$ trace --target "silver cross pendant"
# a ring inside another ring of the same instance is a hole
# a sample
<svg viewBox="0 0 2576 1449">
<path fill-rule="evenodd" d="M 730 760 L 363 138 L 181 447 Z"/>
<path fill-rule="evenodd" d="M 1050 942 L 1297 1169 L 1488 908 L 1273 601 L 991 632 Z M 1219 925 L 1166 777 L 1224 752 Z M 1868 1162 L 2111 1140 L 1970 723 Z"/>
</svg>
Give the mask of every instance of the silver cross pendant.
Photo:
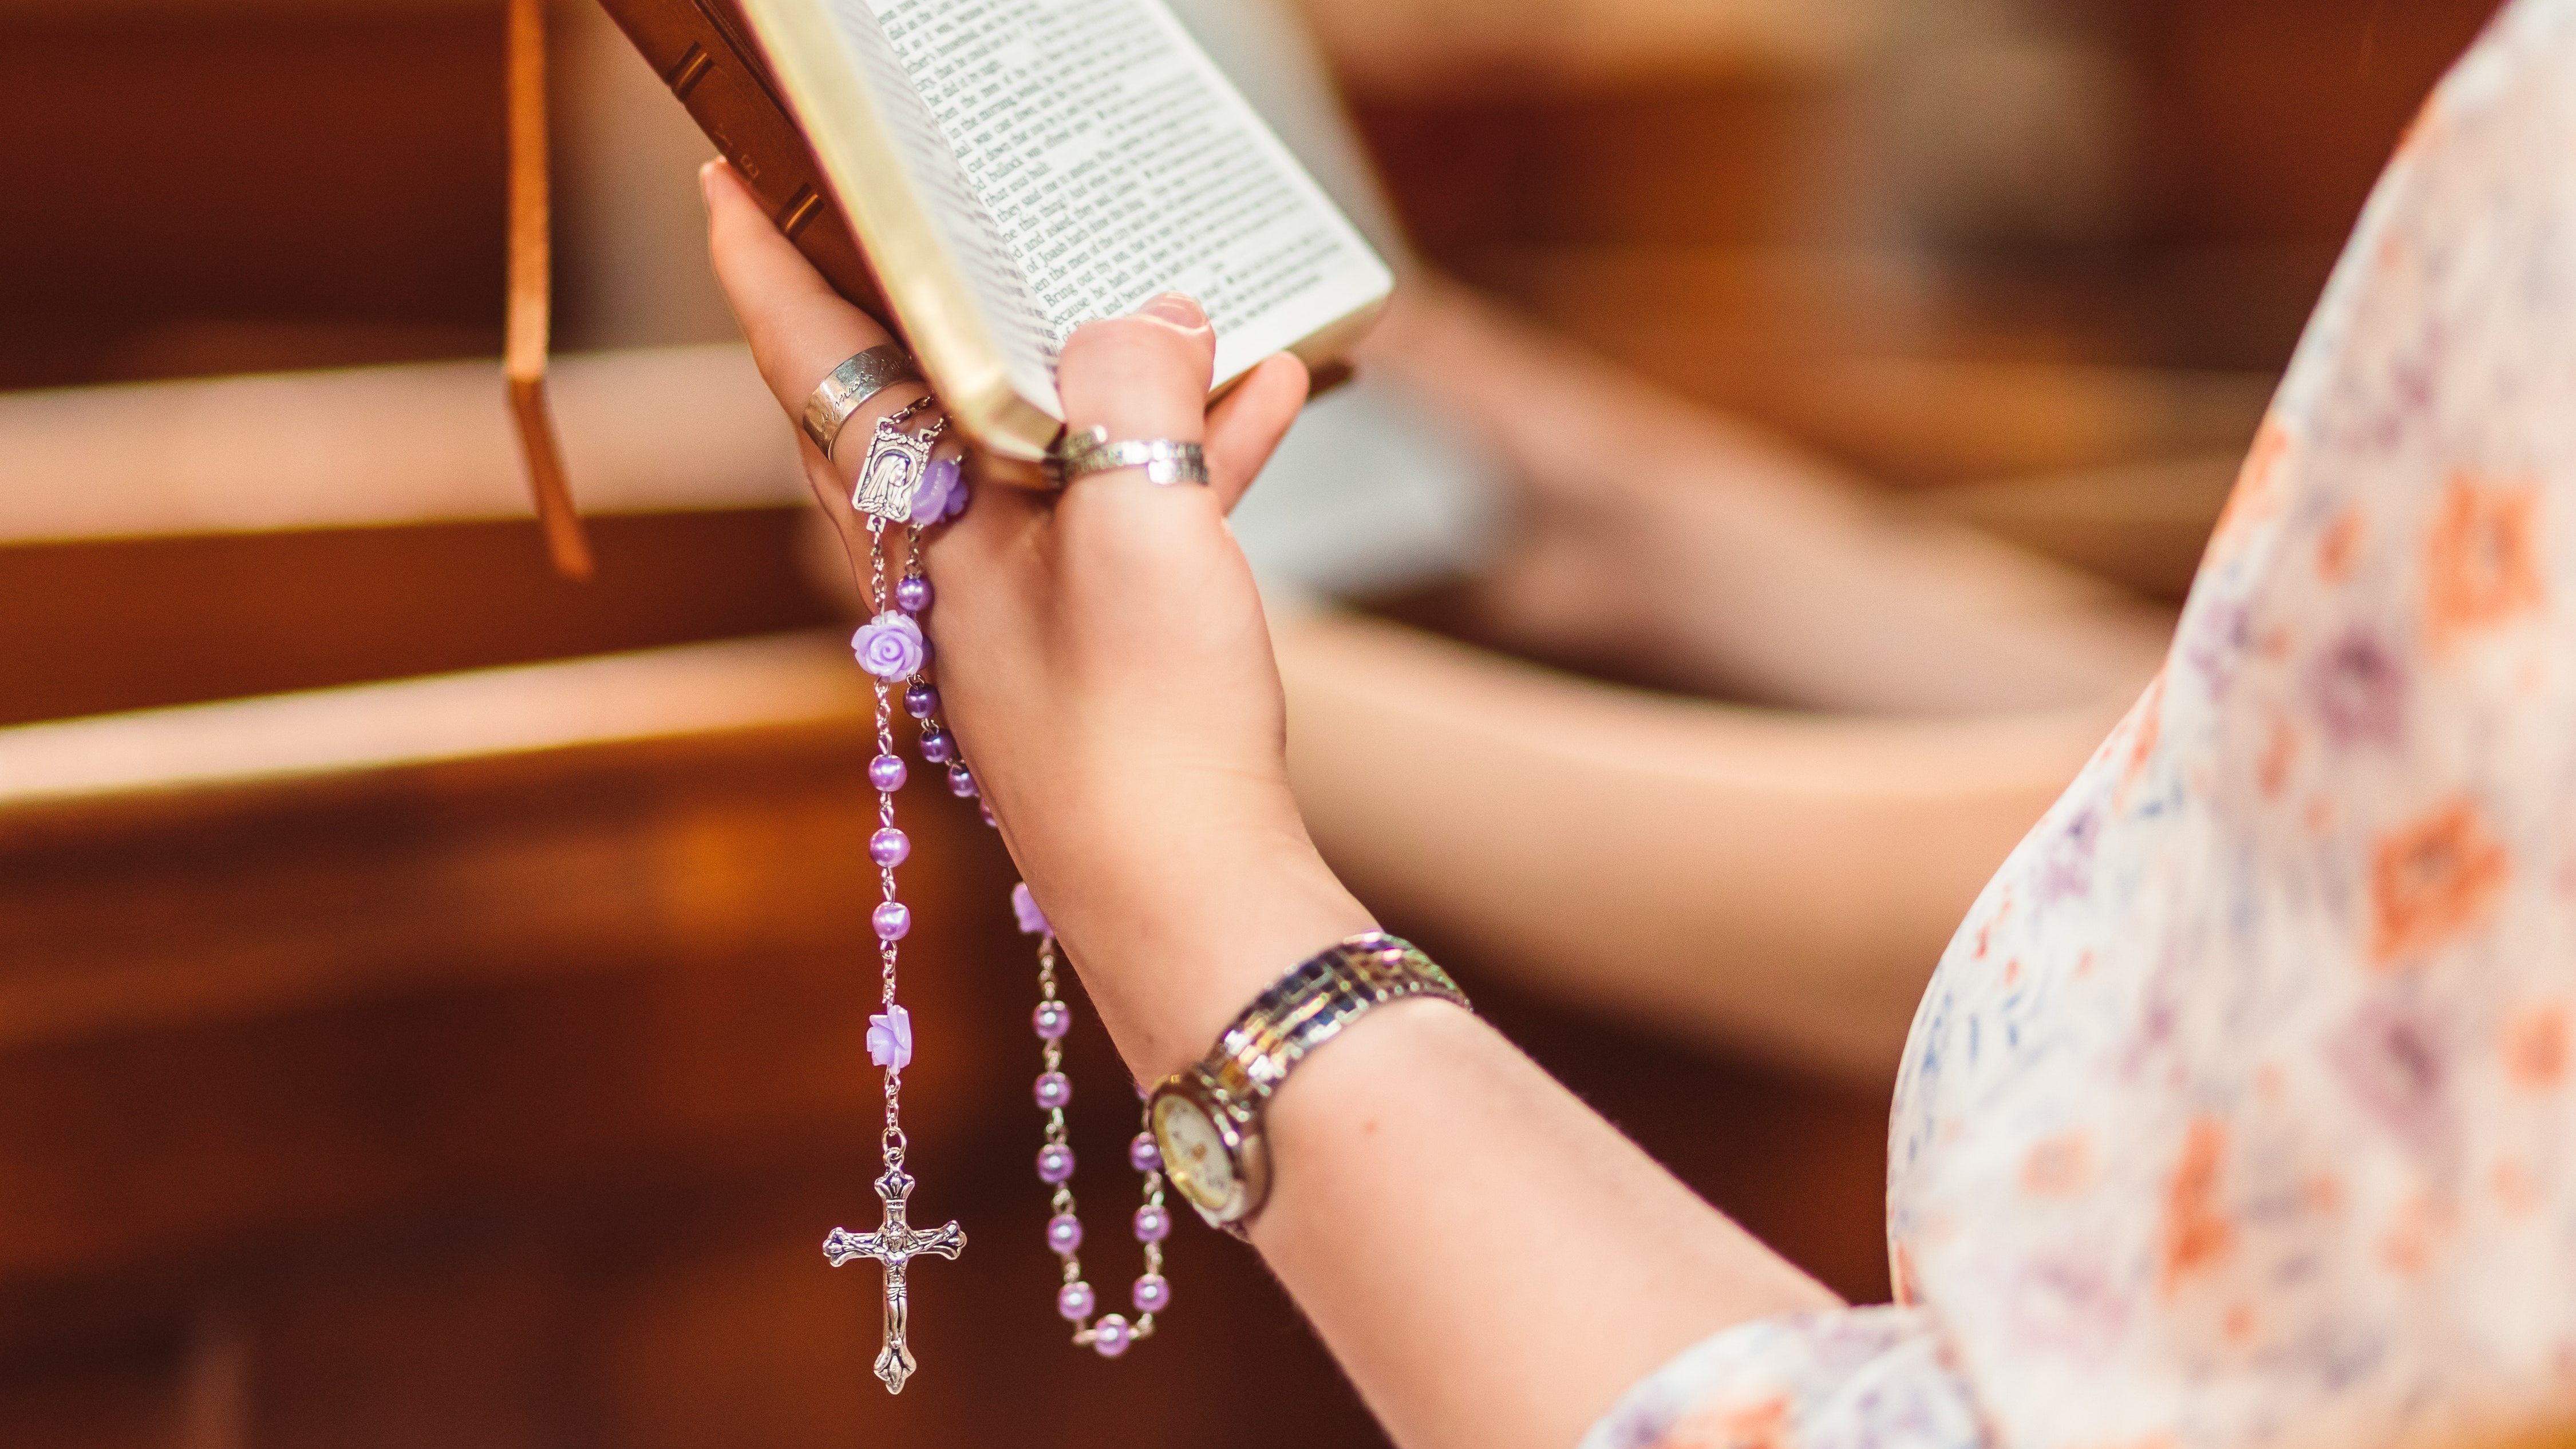
<svg viewBox="0 0 2576 1449">
<path fill-rule="evenodd" d="M 825 1239 L 822 1250 L 834 1268 L 860 1257 L 880 1261 L 884 1270 L 883 1345 L 873 1367 L 892 1395 L 898 1393 L 918 1365 L 906 1342 L 908 1309 L 907 1270 L 910 1259 L 923 1254 L 956 1260 L 966 1243 L 965 1235 L 955 1220 L 927 1234 L 911 1228 L 906 1217 L 906 1200 L 916 1181 L 891 1164 L 873 1184 L 883 1203 L 883 1219 L 877 1231 L 855 1234 L 836 1226 Z"/>
</svg>

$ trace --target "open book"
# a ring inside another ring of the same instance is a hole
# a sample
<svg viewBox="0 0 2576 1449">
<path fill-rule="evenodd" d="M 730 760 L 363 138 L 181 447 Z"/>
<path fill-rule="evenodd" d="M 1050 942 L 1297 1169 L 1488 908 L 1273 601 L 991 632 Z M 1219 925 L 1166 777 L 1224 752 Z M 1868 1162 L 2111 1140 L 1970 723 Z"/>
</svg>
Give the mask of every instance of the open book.
<svg viewBox="0 0 2576 1449">
<path fill-rule="evenodd" d="M 884 304 L 962 431 L 988 453 L 1022 461 L 1040 458 L 1062 427 L 1052 368 L 1058 346 L 1083 321 L 1125 313 L 1159 291 L 1183 290 L 1204 305 L 1217 329 L 1219 390 L 1270 353 L 1287 349 L 1322 369 L 1357 340 L 1392 289 L 1388 268 L 1159 0 L 734 0 L 750 36 L 738 34 L 724 0 L 604 0 L 608 8 L 798 241 L 820 263 L 829 249 L 800 234 L 822 216 L 821 195 L 775 174 L 803 156 L 750 155 L 745 129 L 693 94 L 728 57 L 745 69 L 722 99 L 739 118 L 755 92 L 784 106 L 849 222 Z"/>
</svg>

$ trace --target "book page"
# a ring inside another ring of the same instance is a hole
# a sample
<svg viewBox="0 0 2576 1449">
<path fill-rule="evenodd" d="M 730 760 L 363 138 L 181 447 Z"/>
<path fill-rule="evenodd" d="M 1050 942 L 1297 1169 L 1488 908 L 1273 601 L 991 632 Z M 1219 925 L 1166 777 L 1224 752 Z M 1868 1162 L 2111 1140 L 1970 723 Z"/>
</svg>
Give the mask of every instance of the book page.
<svg viewBox="0 0 2576 1449">
<path fill-rule="evenodd" d="M 1217 328 L 1219 383 L 1379 298 L 1392 285 L 1388 272 L 1362 239 L 1158 0 L 865 0 L 1037 300 L 1052 346 L 1088 319 L 1124 314 L 1157 292 L 1178 289 L 1200 300 Z"/>
<path fill-rule="evenodd" d="M 826 11 L 844 50 L 861 72 L 886 136 L 914 184 L 914 190 L 975 301 L 1015 387 L 1032 400 L 1054 401 L 1053 362 L 1060 335 L 1049 333 L 1046 312 L 1032 292 L 1026 276 L 935 119 L 913 85 L 866 0 L 827 0 Z"/>
</svg>

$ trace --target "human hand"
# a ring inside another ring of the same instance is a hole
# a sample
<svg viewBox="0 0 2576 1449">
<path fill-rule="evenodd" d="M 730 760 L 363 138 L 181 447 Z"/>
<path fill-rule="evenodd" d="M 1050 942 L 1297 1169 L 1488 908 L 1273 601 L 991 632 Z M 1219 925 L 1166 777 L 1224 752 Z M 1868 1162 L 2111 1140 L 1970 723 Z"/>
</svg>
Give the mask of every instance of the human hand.
<svg viewBox="0 0 2576 1449">
<path fill-rule="evenodd" d="M 1059 495 L 987 484 L 960 521 L 935 531 L 923 554 L 937 600 L 925 617 L 947 718 L 1014 855 L 1135 1073 L 1150 1080 L 1197 1059 L 1230 1017 L 1280 973 L 1324 945 L 1373 924 L 1314 853 L 1286 784 L 1284 703 L 1256 588 L 1224 519 L 1304 403 L 1306 375 L 1294 358 L 1270 358 L 1208 410 L 1215 337 L 1195 302 L 1165 295 L 1134 316 L 1087 325 L 1064 346 L 1058 384 L 1071 426 L 1106 425 L 1111 437 L 1204 441 L 1212 485 L 1157 487 L 1133 469 L 1081 478 Z M 765 380 L 793 418 L 816 383 L 845 357 L 888 339 L 878 324 L 829 289 L 721 162 L 704 170 L 713 260 Z M 864 573 L 867 530 L 848 500 L 856 456 L 835 467 L 809 441 L 799 443 L 813 490 Z M 854 438 L 921 391 L 913 384 L 883 392 L 849 424 Z"/>
</svg>

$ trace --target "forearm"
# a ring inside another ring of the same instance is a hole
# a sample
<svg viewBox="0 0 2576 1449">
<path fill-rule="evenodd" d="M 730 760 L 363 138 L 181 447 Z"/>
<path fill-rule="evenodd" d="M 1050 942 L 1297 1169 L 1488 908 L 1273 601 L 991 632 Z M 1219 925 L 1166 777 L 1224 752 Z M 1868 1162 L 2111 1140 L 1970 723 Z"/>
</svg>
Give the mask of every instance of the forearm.
<svg viewBox="0 0 2576 1449">
<path fill-rule="evenodd" d="M 1733 708 L 1594 685 L 1379 621 L 1325 614 L 1284 623 L 1276 645 L 1290 704 L 1290 774 L 1309 825 L 1332 864 L 1384 911 L 1475 949 L 1478 963 L 1608 1012 L 1800 1067 L 1882 1084 L 1893 1067 L 1929 968 L 1984 881 L 2100 742 L 2119 706 L 1970 721 L 1839 721 Z"/>
<path fill-rule="evenodd" d="M 1463 1012 L 1435 1002 L 1387 1007 L 1305 1062 L 1268 1114 L 1277 1185 L 1251 1236 L 1401 1449 L 1565 1449 L 1630 1385 L 1688 1344 L 1745 1318 L 1833 1304 L 1833 1297 L 1702 1202 L 1491 1030 Z"/>
<path fill-rule="evenodd" d="M 1520 480 L 1512 542 L 1471 592 L 1472 628 L 1507 648 L 1616 669 L 1681 689 L 1811 708 L 1870 713 L 1959 714 L 2091 704 L 2133 693 L 2160 655 L 2166 623 L 2159 613 L 2084 575 L 1964 529 L 1894 517 L 1861 484 L 1816 458 L 1735 421 L 1674 398 L 1457 287 L 1426 279 L 1411 288 L 1370 346 L 1372 366 L 1490 445 Z"/>
<path fill-rule="evenodd" d="M 1741 1318 L 1831 1303 L 1830 1296 L 1700 1201 L 1475 1017 L 1443 1002 L 1401 1002 L 1377 1009 L 1303 1061 L 1267 1107 L 1264 1128 L 1275 1183 L 1250 1235 L 1403 1449 L 1564 1449 L 1628 1385 L 1692 1341 Z M 1055 923 L 1125 1061 L 1148 1083 L 1203 1058 L 1239 1011 L 1299 961 L 1373 924 L 1304 841 L 1202 823 L 1194 850 L 1157 873 L 1073 899 Z"/>
<path fill-rule="evenodd" d="M 1124 439 L 1204 440 L 1207 486 L 1161 486 L 1133 467 L 1087 474 L 1049 498 L 986 483 L 961 517 L 926 532 L 920 566 L 939 602 L 925 624 L 940 662 L 934 709 L 970 761 L 955 782 L 982 793 L 1132 1071 L 1152 1079 L 1204 1055 L 1230 1017 L 1303 958 L 1372 923 L 1311 847 L 1286 780 L 1284 709 L 1257 590 L 1223 517 L 1304 400 L 1303 367 L 1274 358 L 1208 410 L 1216 335 L 1194 303 L 1165 295 L 1131 317 L 1087 325 L 1065 342 L 1057 378 L 1068 421 Z M 1270 1159 L 1278 1186 L 1255 1235 L 1406 1448 L 1560 1449 L 1630 1381 L 1707 1329 L 1753 1314 L 1829 1300 L 1687 1193 L 1489 1032 L 1453 1008 L 1400 1002 L 1332 1041 L 1272 1098 Z M 836 362 L 883 335 L 827 288 L 720 165 L 706 172 L 714 258 L 773 390 L 791 413 Z M 808 473 L 846 538 L 856 536 L 844 471 L 807 443 Z"/>
<path fill-rule="evenodd" d="M 2166 616 L 2109 586 L 1960 526 L 1896 518 L 1859 493 L 1798 484 L 1787 472 L 1729 478 L 1718 458 L 1674 458 L 1662 486 L 1640 490 L 1622 521 L 1615 586 L 1633 597 L 1623 632 L 1574 644 L 1640 670 L 1664 670 L 1695 691 L 1786 706 L 1861 714 L 1957 717 L 2126 702 L 2154 670 L 2170 629 Z M 1505 567 L 1484 592 L 1488 615 L 1537 638 L 1572 629 L 1579 636 L 1593 610 L 1526 587 L 1527 571 Z"/>
</svg>

